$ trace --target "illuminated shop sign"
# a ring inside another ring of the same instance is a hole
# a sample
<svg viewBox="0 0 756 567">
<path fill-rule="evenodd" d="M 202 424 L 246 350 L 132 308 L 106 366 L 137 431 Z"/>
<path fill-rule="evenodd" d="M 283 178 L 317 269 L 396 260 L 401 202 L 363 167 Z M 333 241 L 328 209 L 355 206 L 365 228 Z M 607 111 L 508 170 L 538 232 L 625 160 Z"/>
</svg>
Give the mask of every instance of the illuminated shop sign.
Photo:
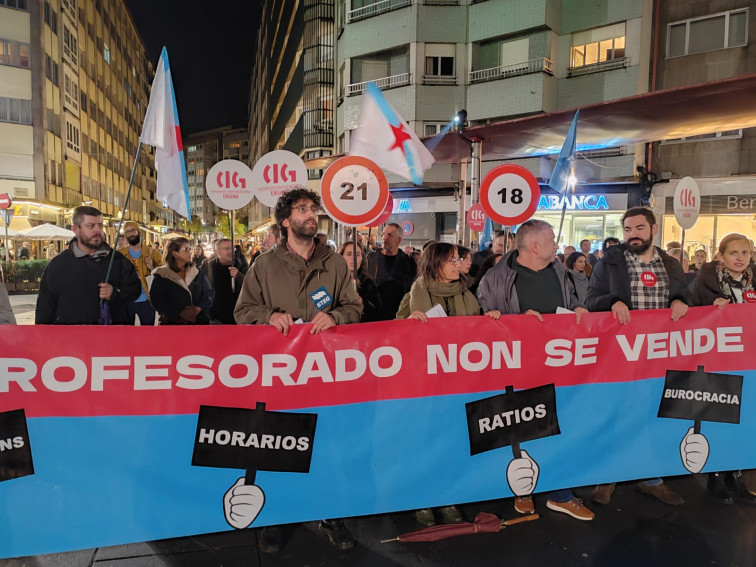
<svg viewBox="0 0 756 567">
<path fill-rule="evenodd" d="M 605 195 L 569 195 L 564 197 L 557 195 L 541 195 L 538 205 L 538 209 L 553 210 L 560 210 L 564 207 L 566 199 L 566 209 L 571 210 L 611 210 Z"/>
</svg>

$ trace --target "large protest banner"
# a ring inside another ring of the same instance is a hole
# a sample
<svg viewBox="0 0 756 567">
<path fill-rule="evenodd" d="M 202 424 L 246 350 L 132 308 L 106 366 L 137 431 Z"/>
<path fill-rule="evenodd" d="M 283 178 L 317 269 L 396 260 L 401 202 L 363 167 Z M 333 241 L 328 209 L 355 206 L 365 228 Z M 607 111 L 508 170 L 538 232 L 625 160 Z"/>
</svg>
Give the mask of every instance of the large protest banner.
<svg viewBox="0 0 756 567">
<path fill-rule="evenodd" d="M 608 313 L 586 314 L 578 326 L 575 315 L 509 316 L 495 322 L 483 317 L 387 322 L 336 327 L 312 336 L 309 325 L 296 326 L 286 338 L 270 327 L 0 327 L 0 499 L 5 510 L 0 521 L 0 557 L 22 556 L 274 524 L 455 504 L 604 482 L 756 467 L 756 418 L 754 305 L 692 308 L 682 320 L 672 323 L 669 310 L 633 312 L 630 324 L 621 327 Z M 528 478 L 516 474 L 518 458 L 535 463 Z M 233 494 L 242 494 L 246 507 L 234 509 Z"/>
</svg>

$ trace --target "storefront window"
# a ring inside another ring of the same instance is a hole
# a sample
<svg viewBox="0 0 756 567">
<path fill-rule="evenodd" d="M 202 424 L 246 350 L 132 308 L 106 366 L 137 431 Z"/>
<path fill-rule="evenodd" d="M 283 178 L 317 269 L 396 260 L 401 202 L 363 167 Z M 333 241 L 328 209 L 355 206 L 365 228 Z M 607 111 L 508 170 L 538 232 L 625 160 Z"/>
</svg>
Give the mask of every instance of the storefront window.
<svg viewBox="0 0 756 567">
<path fill-rule="evenodd" d="M 622 240 L 623 238 L 620 220 L 623 213 L 617 212 L 598 215 L 576 214 L 567 213 L 564 219 L 561 236 L 558 243 L 559 250 L 563 251 L 565 246 L 571 245 L 578 249 L 580 240 L 587 239 L 591 241 L 591 250 L 600 249 L 604 239 L 610 236 L 616 237 Z M 561 213 L 543 213 L 539 212 L 533 217 L 551 224 L 557 236 L 561 217 Z"/>
<path fill-rule="evenodd" d="M 694 226 L 685 232 L 685 240 L 684 247 L 692 258 L 696 250 L 703 249 L 707 252 L 707 260 L 711 260 L 716 251 L 719 241 L 729 233 L 741 233 L 752 239 L 756 238 L 756 216 L 750 215 L 701 215 Z M 664 247 L 669 241 L 681 241 L 682 235 L 682 229 L 677 223 L 674 215 L 664 215 L 663 239 L 661 243 Z"/>
</svg>

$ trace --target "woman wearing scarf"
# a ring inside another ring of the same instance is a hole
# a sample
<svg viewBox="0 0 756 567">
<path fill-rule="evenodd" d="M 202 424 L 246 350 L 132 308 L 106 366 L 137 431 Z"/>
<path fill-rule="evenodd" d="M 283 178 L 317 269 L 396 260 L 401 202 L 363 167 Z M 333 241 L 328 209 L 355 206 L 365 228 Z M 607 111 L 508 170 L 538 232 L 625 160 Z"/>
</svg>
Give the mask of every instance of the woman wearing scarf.
<svg viewBox="0 0 756 567">
<path fill-rule="evenodd" d="M 462 316 L 481 315 L 481 310 L 476 298 L 467 288 L 465 279 L 460 277 L 461 260 L 456 246 L 452 244 L 436 242 L 427 247 L 422 254 L 418 269 L 418 275 L 409 292 L 403 298 L 396 316 L 397 320 L 408 318 L 427 322 L 428 318 L 426 312 L 438 304 L 448 316 Z M 463 519 L 456 506 L 447 506 L 438 509 L 444 524 L 461 523 Z M 422 525 L 427 527 L 435 525 L 435 516 L 430 508 L 415 511 L 416 520 Z"/>
<path fill-rule="evenodd" d="M 730 303 L 754 302 L 751 298 L 754 293 L 754 276 L 750 261 L 752 249 L 750 241 L 747 237 L 741 234 L 733 233 L 724 237 L 719 244 L 719 253 L 722 259 L 706 263 L 701 266 L 693 286 L 693 304 L 697 306 L 706 305 L 717 305 L 721 307 Z"/>
<path fill-rule="evenodd" d="M 567 273 L 568 277 L 573 284 L 579 301 L 584 304 L 586 299 L 588 287 L 589 277 L 586 272 L 586 264 L 587 260 L 584 254 L 576 251 L 568 256 L 565 263 L 568 271 Z"/>
<path fill-rule="evenodd" d="M 756 303 L 756 293 L 754 289 L 754 276 L 751 261 L 752 246 L 750 240 L 742 234 L 733 233 L 724 237 L 719 244 L 719 255 L 723 259 L 705 263 L 701 266 L 693 286 L 692 300 L 694 306 L 717 305 L 720 309 L 731 303 Z M 715 499 L 724 503 L 733 503 L 733 495 L 741 501 L 756 504 L 756 495 L 748 489 L 741 471 L 710 473 L 707 488 Z"/>
<path fill-rule="evenodd" d="M 396 316 L 397 319 L 409 318 L 427 321 L 426 311 L 439 304 L 447 316 L 479 315 L 481 311 L 476 298 L 467 288 L 465 280 L 459 277 L 461 264 L 456 245 L 437 242 L 432 244 L 423 252 L 418 269 L 418 275 L 409 292 L 403 298 Z"/>
</svg>

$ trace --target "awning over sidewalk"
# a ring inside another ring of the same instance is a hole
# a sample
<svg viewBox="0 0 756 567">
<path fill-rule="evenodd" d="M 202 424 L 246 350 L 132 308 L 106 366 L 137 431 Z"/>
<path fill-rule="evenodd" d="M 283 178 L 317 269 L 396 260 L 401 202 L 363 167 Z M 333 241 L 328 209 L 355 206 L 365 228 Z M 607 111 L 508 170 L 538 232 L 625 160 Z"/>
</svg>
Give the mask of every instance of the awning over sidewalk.
<svg viewBox="0 0 756 567">
<path fill-rule="evenodd" d="M 577 148 L 581 151 L 659 141 L 744 128 L 756 127 L 756 74 L 696 85 L 657 91 L 581 107 L 577 135 Z M 482 160 L 488 161 L 545 155 L 559 152 L 576 109 L 571 109 L 553 113 L 542 114 L 466 129 L 465 136 L 482 139 Z M 424 138 L 423 142 L 431 149 L 436 161 L 457 163 L 469 157 L 469 146 L 456 133 L 450 132 L 441 137 Z M 308 169 L 324 169 L 342 155 L 304 160 Z"/>
</svg>

